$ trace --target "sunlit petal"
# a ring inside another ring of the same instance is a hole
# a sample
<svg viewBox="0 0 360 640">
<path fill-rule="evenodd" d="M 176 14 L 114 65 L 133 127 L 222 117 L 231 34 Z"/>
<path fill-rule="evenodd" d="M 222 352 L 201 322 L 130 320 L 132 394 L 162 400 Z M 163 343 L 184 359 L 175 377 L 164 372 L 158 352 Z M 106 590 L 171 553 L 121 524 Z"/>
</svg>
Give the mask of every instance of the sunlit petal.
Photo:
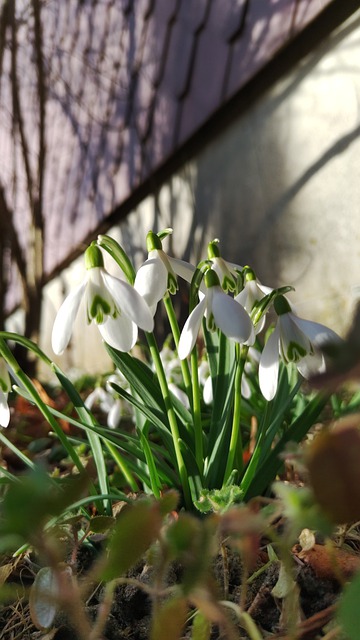
<svg viewBox="0 0 360 640">
<path fill-rule="evenodd" d="M 111 395 L 101 387 L 97 386 L 87 397 L 84 403 L 87 408 L 91 410 L 94 405 L 99 405 L 101 409 L 104 413 L 108 413 L 112 406 L 114 401 Z"/>
<path fill-rule="evenodd" d="M 176 258 L 168 257 L 169 262 L 172 268 L 175 273 L 186 281 L 190 284 L 195 271 L 195 267 L 189 263 L 185 261 Z"/>
<path fill-rule="evenodd" d="M 189 316 L 185 324 L 181 333 L 178 348 L 178 355 L 181 360 L 186 358 L 191 352 L 195 345 L 198 333 L 200 329 L 202 319 L 204 315 L 206 307 L 206 298 L 204 297 L 193 310 Z"/>
<path fill-rule="evenodd" d="M 122 408 L 122 404 L 120 399 L 116 399 L 118 400 L 115 400 L 108 414 L 107 419 L 107 426 L 112 429 L 116 429 L 119 425 L 120 424 L 123 412 Z"/>
<path fill-rule="evenodd" d="M 213 287 L 212 311 L 216 325 L 228 337 L 240 343 L 249 343 L 250 340 L 254 341 L 254 330 L 252 322 L 248 314 L 242 306 L 231 297 L 223 292 L 220 287 Z"/>
<path fill-rule="evenodd" d="M 169 383 L 168 386 L 169 389 L 178 400 L 188 409 L 190 408 L 190 405 L 188 397 L 186 393 L 176 385 L 173 383 Z"/>
<path fill-rule="evenodd" d="M 153 313 L 155 313 L 158 302 L 163 298 L 167 290 L 168 272 L 164 263 L 159 256 L 157 251 L 150 252 L 149 257 L 143 264 L 138 271 L 135 278 L 134 287 L 147 303 Z"/>
<path fill-rule="evenodd" d="M 247 379 L 246 380 L 246 376 L 243 375 L 241 381 L 241 392 L 242 396 L 246 399 L 249 399 L 251 396 L 251 389 Z"/>
<path fill-rule="evenodd" d="M 212 379 L 210 374 L 208 378 L 207 378 L 203 387 L 203 399 L 205 403 L 205 404 L 210 405 L 213 401 L 213 388 Z"/>
<path fill-rule="evenodd" d="M 341 338 L 334 331 L 322 324 L 300 318 L 294 314 L 292 314 L 293 321 L 297 326 L 309 339 L 316 347 L 320 347 L 329 342 L 335 342 L 337 343 L 341 341 Z"/>
<path fill-rule="evenodd" d="M 119 310 L 134 322 L 142 329 L 149 332 L 153 330 L 154 322 L 152 314 L 147 304 L 140 294 L 129 284 L 103 271 L 102 278 L 108 290 L 111 294 Z"/>
<path fill-rule="evenodd" d="M 296 317 L 293 313 L 290 312 L 280 315 L 278 321 L 280 329 L 280 352 L 284 362 L 298 362 L 299 360 L 312 352 L 312 344 L 310 339 L 298 325 L 295 321 Z"/>
<path fill-rule="evenodd" d="M 312 375 L 324 373 L 326 370 L 326 365 L 324 356 L 320 352 L 316 352 L 313 354 L 307 356 L 299 361 L 296 365 L 297 369 L 303 377 L 307 379 L 311 377 Z"/>
<path fill-rule="evenodd" d="M 109 317 L 104 324 L 98 325 L 98 328 L 105 342 L 114 348 L 127 353 L 135 344 L 137 339 L 138 331 L 137 325 L 126 316 L 122 314 L 114 318 Z"/>
<path fill-rule="evenodd" d="M 55 354 L 60 355 L 65 350 L 70 340 L 74 322 L 87 284 L 87 278 L 73 291 L 65 299 L 57 313 L 53 327 L 52 334 L 52 348 Z"/>
<path fill-rule="evenodd" d="M 259 365 L 259 383 L 261 391 L 265 398 L 269 401 L 273 399 L 276 393 L 278 381 L 279 363 L 279 347 L 280 333 L 279 324 L 277 324 L 273 332 L 268 339 L 263 349 Z"/>
<path fill-rule="evenodd" d="M 10 419 L 10 411 L 7 400 L 7 393 L 4 393 L 0 388 L 0 426 L 4 428 L 8 426 Z"/>
</svg>

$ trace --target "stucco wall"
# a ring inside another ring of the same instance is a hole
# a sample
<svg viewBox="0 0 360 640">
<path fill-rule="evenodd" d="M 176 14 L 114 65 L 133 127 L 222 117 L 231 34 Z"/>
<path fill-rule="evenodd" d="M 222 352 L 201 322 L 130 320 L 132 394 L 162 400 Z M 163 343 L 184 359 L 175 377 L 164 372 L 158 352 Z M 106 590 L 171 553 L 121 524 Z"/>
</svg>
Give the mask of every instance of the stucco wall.
<svg viewBox="0 0 360 640">
<path fill-rule="evenodd" d="M 146 231 L 172 225 L 171 251 L 173 255 L 197 261 L 205 256 L 207 241 L 219 237 L 224 257 L 242 264 L 250 263 L 265 285 L 291 284 L 297 288 L 293 299 L 301 316 L 327 324 L 343 334 L 350 323 L 353 290 L 360 282 L 360 10 L 321 46 L 263 96 L 249 111 L 213 140 L 154 196 L 149 197 L 113 232 L 131 252 L 137 265 L 143 260 Z M 96 328 L 85 329 L 79 319 L 72 351 L 63 357 L 67 365 L 84 367 L 87 371 L 106 367 Z M 64 292 L 84 275 L 82 264 L 78 262 L 58 280 L 47 287 L 44 314 L 43 346 L 50 354 L 49 331 Z"/>
</svg>

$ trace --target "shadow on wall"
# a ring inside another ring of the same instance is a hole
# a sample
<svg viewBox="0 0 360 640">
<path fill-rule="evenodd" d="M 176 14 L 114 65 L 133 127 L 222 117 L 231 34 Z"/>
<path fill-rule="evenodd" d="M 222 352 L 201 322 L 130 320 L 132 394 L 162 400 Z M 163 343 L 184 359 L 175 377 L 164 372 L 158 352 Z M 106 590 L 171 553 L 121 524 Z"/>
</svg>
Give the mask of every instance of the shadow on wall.
<svg viewBox="0 0 360 640">
<path fill-rule="evenodd" d="M 210 143 L 204 151 L 180 173 L 184 187 L 193 195 L 194 215 L 184 246 L 183 257 L 198 260 L 205 256 L 207 242 L 217 236 L 221 241 L 220 248 L 225 258 L 243 265 L 250 263 L 264 283 L 271 286 L 290 284 L 296 286 L 300 309 L 315 320 L 330 323 L 342 331 L 350 322 L 343 312 L 351 305 L 351 288 L 360 283 L 359 214 L 360 188 L 357 169 L 360 150 L 360 121 L 358 107 L 360 97 L 359 32 L 360 18 L 358 13 L 350 22 L 344 25 L 325 43 L 275 86 L 215 142 Z M 173 245 L 182 232 L 174 227 Z M 171 210 L 176 211 L 177 206 L 175 193 Z"/>
</svg>

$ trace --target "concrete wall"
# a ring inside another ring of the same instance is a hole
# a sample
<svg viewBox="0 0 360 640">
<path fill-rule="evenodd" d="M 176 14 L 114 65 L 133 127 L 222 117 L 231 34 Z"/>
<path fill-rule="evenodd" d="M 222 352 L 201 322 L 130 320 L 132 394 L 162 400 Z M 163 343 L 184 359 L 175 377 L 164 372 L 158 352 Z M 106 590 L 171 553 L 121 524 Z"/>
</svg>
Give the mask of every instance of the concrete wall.
<svg viewBox="0 0 360 640">
<path fill-rule="evenodd" d="M 343 334 L 351 321 L 352 289 L 360 283 L 360 10 L 321 46 L 263 96 L 252 108 L 185 165 L 156 195 L 148 197 L 112 234 L 119 238 L 139 265 L 144 256 L 145 236 L 149 229 L 159 230 L 167 226 L 175 228 L 168 248 L 173 255 L 196 261 L 204 257 L 208 241 L 218 236 L 224 258 L 243 264 L 251 264 L 264 284 L 271 286 L 290 284 L 297 288 L 292 298 L 301 316 L 327 324 Z M 71 351 L 62 358 L 64 365 L 81 367 L 87 371 L 102 370 L 108 365 L 95 327 L 85 328 L 79 320 Z M 48 286 L 45 293 L 43 347 L 50 353 L 49 333 L 55 313 L 65 291 L 84 276 L 83 265 L 78 260 L 59 280 Z"/>
</svg>

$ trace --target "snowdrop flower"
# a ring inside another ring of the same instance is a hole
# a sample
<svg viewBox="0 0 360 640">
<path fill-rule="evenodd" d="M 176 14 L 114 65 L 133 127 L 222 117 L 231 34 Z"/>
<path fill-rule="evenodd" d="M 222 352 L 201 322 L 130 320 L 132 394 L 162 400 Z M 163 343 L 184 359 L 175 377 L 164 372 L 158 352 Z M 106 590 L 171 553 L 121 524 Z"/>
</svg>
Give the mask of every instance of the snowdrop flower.
<svg viewBox="0 0 360 640">
<path fill-rule="evenodd" d="M 291 309 L 289 302 L 281 295 L 274 300 L 274 308 L 278 316 L 277 322 L 274 330 L 267 341 L 260 358 L 259 369 L 259 380 L 260 388 L 265 398 L 270 401 L 274 398 L 277 389 L 279 366 L 279 356 L 286 363 L 295 363 L 299 371 L 304 377 L 308 377 L 312 373 L 322 373 L 325 369 L 325 363 L 324 356 L 317 350 L 327 342 L 338 342 L 340 339 L 335 332 L 321 324 L 299 318 Z"/>
<path fill-rule="evenodd" d="M 245 279 L 244 286 L 241 292 L 235 296 L 235 300 L 241 304 L 250 315 L 253 310 L 255 305 L 267 295 L 271 293 L 272 289 L 261 284 L 256 278 L 254 271 L 247 266 L 245 269 Z M 255 327 L 255 333 L 258 334 L 263 329 L 266 318 L 265 313 L 256 324 Z"/>
<path fill-rule="evenodd" d="M 199 381 L 203 388 L 203 400 L 206 405 L 210 405 L 213 401 L 213 390 L 212 379 L 210 373 L 209 362 L 204 358 L 200 363 L 198 369 L 198 373 Z"/>
<path fill-rule="evenodd" d="M 116 429 L 119 425 L 123 417 L 132 415 L 132 408 L 123 398 L 119 398 L 117 392 L 113 389 L 112 382 L 126 389 L 129 389 L 129 384 L 119 370 L 116 370 L 116 372 L 108 377 L 106 381 L 105 388 L 98 386 L 88 395 L 85 401 L 85 406 L 91 410 L 94 405 L 98 405 L 100 409 L 107 417 L 107 426 L 111 429 Z"/>
<path fill-rule="evenodd" d="M 8 394 L 11 389 L 11 382 L 9 374 L 4 360 L 0 357 L 0 427 L 7 427 L 9 423 L 10 419 L 10 410 L 8 404 Z"/>
<path fill-rule="evenodd" d="M 147 241 L 148 258 L 142 265 L 137 272 L 134 284 L 135 288 L 145 300 L 149 306 L 154 316 L 158 302 L 164 297 L 166 293 L 175 294 L 178 288 L 177 275 L 190 282 L 196 268 L 184 261 L 172 258 L 163 251 L 161 239 L 154 232 L 150 231 L 147 235 Z M 173 229 L 167 229 L 166 232 L 171 233 Z"/>
<path fill-rule="evenodd" d="M 225 292 L 230 291 L 234 291 L 236 288 L 238 275 L 236 271 L 241 271 L 242 267 L 226 262 L 221 256 L 218 246 L 219 240 L 215 239 L 208 244 L 208 258 L 211 263 L 211 268 L 217 273 L 221 287 Z"/>
<path fill-rule="evenodd" d="M 96 387 L 85 400 L 85 405 L 90 411 L 94 405 L 98 405 L 101 411 L 107 415 L 107 426 L 112 429 L 114 429 L 118 427 L 123 414 L 122 401 L 118 398 L 114 398 L 111 393 L 100 387 Z"/>
<path fill-rule="evenodd" d="M 188 397 L 186 393 L 175 384 L 173 382 L 169 382 L 168 384 L 168 388 L 175 397 L 183 404 L 186 409 L 190 409 L 190 405 Z"/>
<path fill-rule="evenodd" d="M 219 278 L 214 270 L 210 269 L 205 273 L 205 278 L 206 292 L 204 296 L 190 314 L 182 330 L 178 347 L 178 354 L 180 359 L 186 358 L 191 352 L 195 344 L 200 327 L 202 319 L 206 315 L 207 326 L 209 330 L 218 328 L 228 337 L 240 343 L 245 343 L 252 344 L 254 340 L 254 329 L 250 317 L 240 304 L 224 292 L 220 286 Z"/>
<path fill-rule="evenodd" d="M 165 344 L 160 352 L 160 356 L 166 377 L 168 381 L 168 388 L 179 401 L 188 409 L 190 408 L 189 400 L 187 395 L 180 387 L 182 380 L 181 368 L 179 359 L 177 355 L 169 346 Z"/>
<path fill-rule="evenodd" d="M 114 277 L 105 270 L 101 249 L 92 243 L 85 253 L 85 263 L 87 270 L 86 278 L 78 287 L 67 296 L 60 308 L 55 319 L 52 334 L 52 349 L 58 355 L 62 353 L 69 343 L 74 323 L 82 298 L 85 299 L 87 319 L 89 324 L 94 319 L 104 340 L 111 346 L 121 351 L 129 351 L 134 345 L 137 339 L 138 327 L 146 331 L 153 331 L 153 317 L 147 304 L 136 290 L 126 282 Z"/>
</svg>

